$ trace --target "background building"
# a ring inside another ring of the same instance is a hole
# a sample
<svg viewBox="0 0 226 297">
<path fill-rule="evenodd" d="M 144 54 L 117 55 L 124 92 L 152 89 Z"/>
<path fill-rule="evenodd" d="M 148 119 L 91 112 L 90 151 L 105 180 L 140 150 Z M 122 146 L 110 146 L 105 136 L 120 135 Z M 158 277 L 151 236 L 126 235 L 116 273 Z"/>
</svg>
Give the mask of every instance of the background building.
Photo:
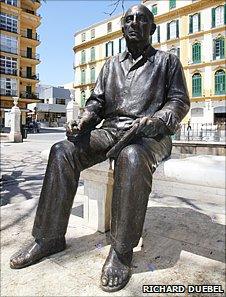
<svg viewBox="0 0 226 297">
<path fill-rule="evenodd" d="M 63 87 L 56 87 L 48 85 L 41 85 L 41 84 L 37 86 L 37 92 L 40 99 L 40 103 L 34 103 L 28 104 L 28 107 L 31 111 L 30 116 L 38 121 L 40 121 L 42 126 L 50 126 L 54 127 L 63 126 L 66 121 L 66 107 L 71 98 L 70 99 L 71 92 L 74 92 L 74 90 L 67 89 Z"/>
<path fill-rule="evenodd" d="M 190 112 L 184 121 L 186 122 L 190 119 L 192 124 L 207 123 L 214 124 L 225 123 L 226 108 L 225 105 L 225 51 L 226 7 L 223 0 L 188 0 L 184 1 L 178 0 L 145 0 L 141 2 L 145 5 L 153 12 L 157 26 L 156 32 L 151 39 L 152 44 L 155 48 L 171 52 L 179 56 L 184 69 L 190 97 L 191 99 L 191 108 Z M 100 70 L 106 59 L 110 56 L 123 51 L 125 47 L 125 42 L 122 37 L 121 28 L 121 15 L 108 19 L 75 33 L 75 60 L 74 64 L 75 74 L 75 89 L 76 99 L 82 108 L 85 102 L 94 86 L 95 81 Z"/>
<path fill-rule="evenodd" d="M 36 65 L 40 63 L 39 56 L 36 52 L 36 48 L 40 43 L 39 37 L 36 31 L 40 23 L 40 16 L 37 11 L 41 4 L 39 0 L 1 0 L 0 25 L 1 34 L 0 39 L 1 46 L 0 49 L 0 70 L 1 76 L 0 80 L 1 84 L 1 125 L 5 125 L 9 116 L 9 112 L 13 104 L 13 96 L 19 96 L 19 106 L 22 112 L 22 123 L 24 124 L 26 120 L 27 104 L 33 102 L 38 102 L 38 97 L 35 91 L 37 82 L 39 81 L 39 77 L 36 71 Z"/>
</svg>

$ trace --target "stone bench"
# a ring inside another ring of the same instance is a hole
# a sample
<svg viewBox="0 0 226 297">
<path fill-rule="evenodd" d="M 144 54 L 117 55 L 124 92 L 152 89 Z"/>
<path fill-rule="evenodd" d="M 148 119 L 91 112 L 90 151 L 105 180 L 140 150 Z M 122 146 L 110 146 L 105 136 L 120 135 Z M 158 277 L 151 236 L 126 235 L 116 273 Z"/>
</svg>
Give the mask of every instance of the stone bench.
<svg viewBox="0 0 226 297">
<path fill-rule="evenodd" d="M 225 197 L 225 157 L 221 156 L 207 156 L 194 156 L 181 159 L 170 159 L 160 164 L 155 173 L 153 179 L 152 194 L 159 196 L 179 196 L 186 199 L 204 199 L 211 203 L 215 202 L 223 205 Z M 113 185 L 113 170 L 108 160 L 83 171 L 80 178 L 84 181 L 84 216 L 84 223 L 90 227 L 101 232 L 105 232 L 109 230 L 110 226 L 111 200 Z M 48 160 L 48 150 L 42 153 L 42 159 Z"/>
</svg>

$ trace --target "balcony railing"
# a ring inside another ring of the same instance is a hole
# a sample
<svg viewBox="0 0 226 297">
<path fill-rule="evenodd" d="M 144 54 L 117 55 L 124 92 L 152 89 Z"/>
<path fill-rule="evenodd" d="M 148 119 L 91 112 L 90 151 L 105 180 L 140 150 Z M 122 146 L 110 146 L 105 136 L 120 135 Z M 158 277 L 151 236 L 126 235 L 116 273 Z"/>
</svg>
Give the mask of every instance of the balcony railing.
<svg viewBox="0 0 226 297">
<path fill-rule="evenodd" d="M 7 89 L 2 89 L 1 87 L 0 91 L 0 95 L 5 96 L 17 96 L 18 93 L 17 90 Z"/>
<path fill-rule="evenodd" d="M 35 40 L 39 41 L 40 39 L 39 40 L 39 35 L 36 33 L 29 34 L 31 33 L 29 33 L 25 30 L 21 30 L 21 36 L 26 38 Z"/>
<path fill-rule="evenodd" d="M 33 99 L 38 99 L 39 95 L 38 93 L 30 93 L 25 91 L 20 93 L 20 98 Z"/>
<path fill-rule="evenodd" d="M 14 27 L 10 26 L 8 26 L 5 24 L 1 24 L 0 27 L 0 29 L 6 31 L 16 33 L 18 33 L 18 29 Z"/>
<path fill-rule="evenodd" d="M 20 71 L 20 77 L 26 78 L 30 79 L 39 80 L 39 74 L 28 74 L 28 73 L 24 71 Z"/>
<path fill-rule="evenodd" d="M 17 54 L 17 49 L 3 45 L 0 45 L 0 51 L 9 53 L 16 54 L 17 56 L 18 52 Z"/>
<path fill-rule="evenodd" d="M 17 69 L 12 69 L 8 68 L 10 69 L 6 68 L 1 68 L 0 71 L 1 74 L 13 75 L 17 76 Z"/>
<path fill-rule="evenodd" d="M 30 14 L 40 17 L 40 14 L 37 14 L 35 11 L 24 8 L 22 8 L 22 12 L 23 11 Z"/>
<path fill-rule="evenodd" d="M 21 56 L 29 59 L 39 60 L 39 54 L 34 53 L 30 53 L 26 51 L 21 51 Z"/>
<path fill-rule="evenodd" d="M 0 2 L 1 2 L 5 3 L 9 5 L 16 6 L 17 8 L 18 4 L 18 1 L 16 0 L 0 0 Z"/>
</svg>

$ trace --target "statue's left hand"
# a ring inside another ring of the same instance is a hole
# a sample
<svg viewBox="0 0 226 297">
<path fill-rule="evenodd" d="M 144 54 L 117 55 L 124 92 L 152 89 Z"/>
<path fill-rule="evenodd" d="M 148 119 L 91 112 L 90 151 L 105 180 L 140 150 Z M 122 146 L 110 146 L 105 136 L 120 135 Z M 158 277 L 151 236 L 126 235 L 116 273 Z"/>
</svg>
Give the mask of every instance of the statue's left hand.
<svg viewBox="0 0 226 297">
<path fill-rule="evenodd" d="M 133 124 L 137 123 L 139 124 L 137 130 L 136 134 L 139 135 L 146 137 L 154 137 L 160 134 L 164 134 L 165 129 L 166 129 L 165 125 L 160 119 L 156 118 L 151 118 L 146 116 L 135 120 L 133 123 Z"/>
</svg>

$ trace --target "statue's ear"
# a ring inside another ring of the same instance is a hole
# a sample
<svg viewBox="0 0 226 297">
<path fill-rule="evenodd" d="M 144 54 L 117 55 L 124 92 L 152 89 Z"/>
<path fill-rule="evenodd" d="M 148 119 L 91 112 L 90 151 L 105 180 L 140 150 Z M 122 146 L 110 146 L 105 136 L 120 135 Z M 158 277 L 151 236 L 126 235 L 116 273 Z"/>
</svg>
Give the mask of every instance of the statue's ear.
<svg viewBox="0 0 226 297">
<path fill-rule="evenodd" d="M 153 35 L 156 29 L 156 24 L 154 23 L 153 22 L 150 30 L 150 35 Z"/>
</svg>

